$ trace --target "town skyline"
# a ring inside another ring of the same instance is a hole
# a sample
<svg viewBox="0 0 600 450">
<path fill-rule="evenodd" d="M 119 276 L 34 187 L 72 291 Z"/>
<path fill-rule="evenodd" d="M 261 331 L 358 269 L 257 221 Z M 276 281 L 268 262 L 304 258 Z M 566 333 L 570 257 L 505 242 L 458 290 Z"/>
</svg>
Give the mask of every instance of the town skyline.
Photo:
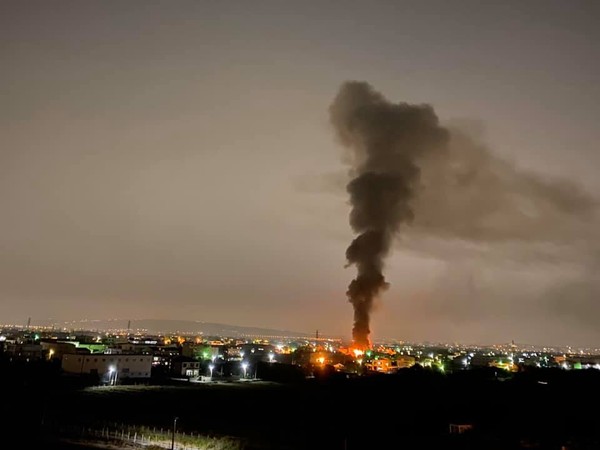
<svg viewBox="0 0 600 450">
<path fill-rule="evenodd" d="M 161 335 L 201 336 L 250 338 L 285 339 L 326 340 L 335 340 L 348 345 L 352 344 L 351 333 L 341 334 L 329 333 L 323 329 L 303 330 L 261 327 L 250 324 L 236 324 L 185 319 L 165 319 L 135 318 L 131 319 L 115 318 L 103 319 L 99 318 L 59 321 L 51 319 L 39 320 L 29 319 L 23 323 L 0 323 L 0 330 L 18 329 L 22 331 L 69 332 L 110 333 L 128 335 L 142 335 L 146 334 Z M 372 345 L 388 344 L 394 342 L 419 345 L 460 346 L 485 348 L 506 345 L 521 349 L 550 349 L 569 352 L 591 351 L 593 355 L 600 354 L 600 345 L 578 345 L 567 342 L 524 342 L 509 336 L 496 341 L 483 342 L 455 340 L 408 339 L 400 335 L 381 336 L 374 333 Z"/>
</svg>

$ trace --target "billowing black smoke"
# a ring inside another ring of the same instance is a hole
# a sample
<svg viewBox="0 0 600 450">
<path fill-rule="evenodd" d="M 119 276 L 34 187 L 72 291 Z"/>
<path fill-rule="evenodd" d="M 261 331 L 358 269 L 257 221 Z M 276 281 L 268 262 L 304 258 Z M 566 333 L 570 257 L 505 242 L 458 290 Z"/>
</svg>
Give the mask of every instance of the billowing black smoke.
<svg viewBox="0 0 600 450">
<path fill-rule="evenodd" d="M 402 224 L 413 219 L 411 204 L 420 177 L 419 159 L 433 153 L 438 153 L 445 148 L 448 140 L 448 132 L 439 125 L 437 116 L 429 105 L 392 104 L 367 83 L 352 81 L 343 84 L 330 108 L 330 119 L 342 144 L 348 149 L 347 160 L 351 166 L 351 180 L 347 186 L 351 204 L 350 223 L 354 231 L 358 234 L 346 251 L 348 264 L 357 266 L 357 276 L 349 285 L 347 295 L 354 308 L 353 340 L 356 347 L 365 348 L 370 345 L 370 315 L 374 301 L 388 285 L 383 274 L 384 261 L 389 252 L 395 235 Z"/>
</svg>

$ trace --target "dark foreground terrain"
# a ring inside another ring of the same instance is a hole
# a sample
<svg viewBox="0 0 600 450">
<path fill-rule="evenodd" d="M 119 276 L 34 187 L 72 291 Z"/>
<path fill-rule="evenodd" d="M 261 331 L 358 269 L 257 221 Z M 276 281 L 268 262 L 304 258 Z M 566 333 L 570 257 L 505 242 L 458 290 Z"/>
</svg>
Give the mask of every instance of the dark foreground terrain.
<svg viewBox="0 0 600 450">
<path fill-rule="evenodd" d="M 246 449 L 452 449 L 600 449 L 600 415 L 596 410 L 600 402 L 600 370 L 567 371 L 537 369 L 500 377 L 496 370 L 469 370 L 447 375 L 419 368 L 404 369 L 395 375 L 376 375 L 348 378 L 337 374 L 288 383 L 264 382 L 260 381 L 162 386 L 76 387 L 63 383 L 60 378 L 41 373 L 26 380 L 4 379 L 1 384 L 2 394 L 1 426 L 7 436 L 16 438 L 23 448 L 65 437 L 71 430 L 86 427 L 100 428 L 113 425 L 140 426 L 169 430 L 176 416 L 178 432 L 239 437 Z M 459 435 L 449 433 L 449 424 L 468 424 L 473 426 L 472 431 Z M 60 448 L 55 443 L 47 448 Z"/>
</svg>

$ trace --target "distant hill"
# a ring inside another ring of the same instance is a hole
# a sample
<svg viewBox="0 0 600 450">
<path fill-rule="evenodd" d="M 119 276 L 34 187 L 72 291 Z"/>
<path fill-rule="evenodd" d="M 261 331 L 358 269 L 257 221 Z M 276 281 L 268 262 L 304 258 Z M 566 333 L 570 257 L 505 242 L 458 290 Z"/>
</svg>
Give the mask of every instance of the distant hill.
<svg viewBox="0 0 600 450">
<path fill-rule="evenodd" d="M 201 334 L 205 336 L 228 336 L 233 337 L 256 336 L 279 336 L 302 337 L 312 337 L 312 334 L 296 331 L 232 325 L 226 324 L 196 321 L 184 320 L 146 319 L 131 320 L 130 330 L 134 332 L 139 331 L 145 331 L 158 334 L 167 333 Z M 57 322 L 51 325 L 63 328 L 83 329 L 92 330 L 127 330 L 128 320 L 122 319 L 107 319 L 105 320 L 89 320 L 62 322 Z"/>
</svg>

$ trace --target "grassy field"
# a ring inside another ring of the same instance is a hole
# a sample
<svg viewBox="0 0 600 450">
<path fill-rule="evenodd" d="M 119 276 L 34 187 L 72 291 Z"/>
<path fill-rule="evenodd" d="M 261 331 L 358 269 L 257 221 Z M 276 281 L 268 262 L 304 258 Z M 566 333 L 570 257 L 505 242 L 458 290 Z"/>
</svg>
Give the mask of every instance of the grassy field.
<svg viewBox="0 0 600 450">
<path fill-rule="evenodd" d="M 474 371 L 445 375 L 427 370 L 411 370 L 389 376 L 362 377 L 354 379 L 314 379 L 285 384 L 264 382 L 189 384 L 182 386 L 125 386 L 76 389 L 42 389 L 31 387 L 21 392 L 19 400 L 8 406 L 16 430 L 37 430 L 41 419 L 49 429 L 58 429 L 62 426 L 142 426 L 166 432 L 177 416 L 177 431 L 216 437 L 230 436 L 239 439 L 245 449 L 334 449 L 347 450 L 377 448 L 467 448 L 509 450 L 529 447 L 554 450 L 568 443 L 577 443 L 568 448 L 587 449 L 600 448 L 596 432 L 600 427 L 600 416 L 588 413 L 585 406 L 598 404 L 600 397 L 600 371 L 540 371 L 518 374 L 509 379 L 498 379 L 489 371 Z M 475 432 L 459 438 L 448 434 L 449 423 L 472 423 Z"/>
</svg>

